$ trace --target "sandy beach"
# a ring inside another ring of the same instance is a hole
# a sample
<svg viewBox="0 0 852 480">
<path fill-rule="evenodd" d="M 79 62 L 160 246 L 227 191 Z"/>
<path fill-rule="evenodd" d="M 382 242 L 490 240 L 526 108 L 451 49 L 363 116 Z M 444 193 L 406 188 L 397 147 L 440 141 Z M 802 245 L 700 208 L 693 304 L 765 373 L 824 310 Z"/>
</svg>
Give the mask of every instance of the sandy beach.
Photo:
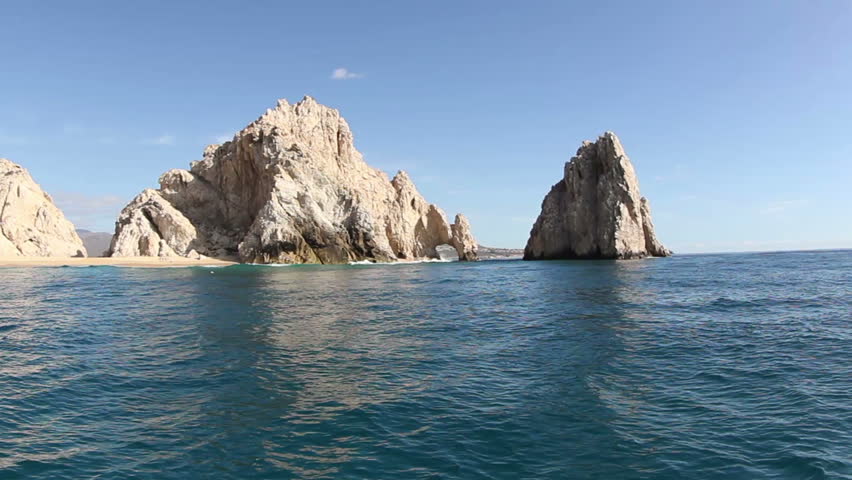
<svg viewBox="0 0 852 480">
<path fill-rule="evenodd" d="M 235 262 L 226 261 L 208 258 L 198 260 L 180 257 L 69 257 L 0 257 L 0 267 L 51 267 L 72 266 L 76 267 L 95 266 L 110 266 L 156 268 L 198 266 L 223 266 L 235 264 Z"/>
</svg>

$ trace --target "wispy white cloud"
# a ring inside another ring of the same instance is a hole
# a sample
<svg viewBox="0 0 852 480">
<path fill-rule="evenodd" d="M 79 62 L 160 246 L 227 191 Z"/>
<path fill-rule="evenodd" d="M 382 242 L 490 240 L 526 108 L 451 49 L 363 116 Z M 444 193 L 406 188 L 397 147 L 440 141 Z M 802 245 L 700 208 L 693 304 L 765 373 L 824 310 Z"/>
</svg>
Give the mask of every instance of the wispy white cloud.
<svg viewBox="0 0 852 480">
<path fill-rule="evenodd" d="M 676 254 L 685 253 L 716 253 L 772 251 L 783 251 L 817 249 L 848 248 L 852 245 L 852 239 L 821 240 L 799 240 L 795 239 L 773 240 L 746 240 L 726 242 L 703 242 L 666 245 L 672 247 Z"/>
<path fill-rule="evenodd" d="M 170 134 L 163 134 L 163 135 L 153 138 L 147 140 L 143 143 L 150 145 L 170 146 L 175 144 L 176 140 L 175 136 Z"/>
<path fill-rule="evenodd" d="M 229 133 L 227 134 L 223 134 L 214 136 L 215 143 L 221 144 L 232 140 L 234 136 L 234 135 Z"/>
<path fill-rule="evenodd" d="M 123 136 L 111 129 L 95 125 L 82 125 L 74 123 L 67 123 L 62 125 L 60 133 L 64 141 L 71 141 L 77 143 L 95 143 L 101 145 L 114 145 L 123 141 Z"/>
<path fill-rule="evenodd" d="M 666 183 L 681 182 L 689 176 L 689 170 L 684 164 L 675 164 L 664 174 L 658 174 L 651 177 L 655 183 Z"/>
<path fill-rule="evenodd" d="M 77 124 L 73 124 L 69 123 L 62 126 L 62 133 L 67 136 L 75 136 L 87 133 L 91 131 L 90 127 L 89 129 Z"/>
<path fill-rule="evenodd" d="M 52 193 L 52 198 L 68 219 L 78 228 L 83 228 L 93 230 L 108 230 L 117 217 L 119 212 L 129 200 L 116 195 L 107 194 L 95 195 L 80 192 L 61 191 Z"/>
<path fill-rule="evenodd" d="M 352 72 L 347 69 L 342 67 L 334 70 L 331 75 L 331 79 L 339 80 L 343 80 L 363 78 L 364 74 Z"/>
<path fill-rule="evenodd" d="M 765 205 L 760 209 L 760 213 L 767 215 L 771 215 L 780 214 L 788 211 L 794 209 L 808 205 L 808 200 L 798 199 L 795 200 L 786 200 L 770 202 Z"/>
<path fill-rule="evenodd" d="M 417 181 L 423 183 L 441 183 L 445 182 L 445 179 L 438 175 L 417 175 Z"/>
<path fill-rule="evenodd" d="M 146 145 L 165 146 L 174 146 L 177 142 L 177 137 L 172 133 L 165 132 L 161 135 L 152 137 L 138 136 L 127 132 L 123 134 L 115 129 L 94 125 L 84 125 L 73 123 L 67 123 L 54 127 L 53 131 L 48 131 L 41 139 L 45 141 L 68 141 L 81 144 L 115 145 L 123 143 L 134 143 Z M 0 146 L 29 145 L 37 141 L 34 137 L 15 133 L 0 128 Z M 224 136 L 217 136 L 217 141 L 221 142 Z M 232 135 L 227 135 L 229 141 Z"/>
<path fill-rule="evenodd" d="M 121 207 L 126 200 L 116 195 L 92 195 L 80 192 L 72 192 L 62 191 L 54 194 L 53 197 L 55 202 L 65 209 L 77 211 L 89 211 L 95 209 L 109 208 L 118 206 Z"/>
<path fill-rule="evenodd" d="M 8 146 L 13 145 L 25 145 L 30 143 L 30 138 L 26 136 L 18 135 L 11 135 L 4 132 L 0 130 L 0 145 L 4 145 Z"/>
</svg>

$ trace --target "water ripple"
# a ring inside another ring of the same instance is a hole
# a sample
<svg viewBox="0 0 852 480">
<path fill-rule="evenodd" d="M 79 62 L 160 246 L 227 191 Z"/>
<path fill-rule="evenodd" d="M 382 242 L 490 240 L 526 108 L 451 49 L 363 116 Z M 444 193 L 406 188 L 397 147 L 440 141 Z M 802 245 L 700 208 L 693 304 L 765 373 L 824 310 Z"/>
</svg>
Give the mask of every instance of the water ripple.
<svg viewBox="0 0 852 480">
<path fill-rule="evenodd" d="M 636 262 L 501 262 L 271 268 L 249 266 L 174 269 L 75 268 L 3 269 L 0 296 L 0 478 L 66 479 L 183 478 L 463 478 L 467 479 L 616 478 L 681 479 L 852 478 L 852 251 L 690 256 Z"/>
</svg>

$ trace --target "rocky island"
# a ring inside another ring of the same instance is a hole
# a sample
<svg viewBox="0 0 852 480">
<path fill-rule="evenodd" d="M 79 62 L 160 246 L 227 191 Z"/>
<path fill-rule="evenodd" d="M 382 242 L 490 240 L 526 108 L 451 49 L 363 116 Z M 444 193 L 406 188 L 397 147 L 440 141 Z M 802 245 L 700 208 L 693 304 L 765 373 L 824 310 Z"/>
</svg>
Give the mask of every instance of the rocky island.
<svg viewBox="0 0 852 480">
<path fill-rule="evenodd" d="M 640 195 L 638 180 L 634 169 L 617 136 L 607 131 L 594 142 L 585 141 L 571 160 L 565 164 L 563 178 L 553 186 L 544 199 L 540 213 L 530 233 L 523 258 L 527 260 L 546 259 L 633 259 L 651 256 L 662 257 L 672 255 L 656 238 L 648 201 Z"/>
<path fill-rule="evenodd" d="M 465 216 L 458 214 L 451 225 L 442 210 L 424 199 L 406 173 L 399 171 L 391 180 L 384 172 L 368 166 L 355 148 L 350 128 L 337 110 L 319 104 L 310 96 L 293 105 L 283 100 L 222 145 L 208 145 L 201 160 L 192 164 L 190 170 L 171 169 L 159 178 L 160 188 L 144 190 L 120 212 L 110 250 L 110 256 L 209 257 L 252 263 L 343 263 L 366 260 L 384 262 L 440 258 L 435 247 L 447 244 L 455 249 L 460 260 L 477 260 L 477 245 Z"/>
<path fill-rule="evenodd" d="M 86 257 L 86 250 L 73 225 L 68 221 L 49 195 L 35 182 L 26 169 L 4 158 L 0 158 L 0 216 L 0 257 Z"/>
</svg>

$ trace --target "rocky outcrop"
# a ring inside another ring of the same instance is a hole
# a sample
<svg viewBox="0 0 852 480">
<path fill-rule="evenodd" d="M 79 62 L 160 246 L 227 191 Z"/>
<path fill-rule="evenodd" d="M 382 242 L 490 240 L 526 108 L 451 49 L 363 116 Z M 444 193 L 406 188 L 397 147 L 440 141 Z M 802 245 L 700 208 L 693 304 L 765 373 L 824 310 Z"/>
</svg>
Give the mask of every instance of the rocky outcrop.
<svg viewBox="0 0 852 480">
<path fill-rule="evenodd" d="M 6 159 L 0 158 L 0 216 L 0 256 L 64 257 L 85 256 L 86 250 L 71 224 L 54 204 L 50 196 L 43 191 L 24 168 Z"/>
<path fill-rule="evenodd" d="M 477 260 L 477 256 L 478 244 L 472 234 L 470 224 L 466 217 L 462 214 L 457 214 L 451 227 L 452 236 L 451 239 L 451 244 L 456 250 L 459 256 L 459 260 L 466 261 L 470 261 Z"/>
<path fill-rule="evenodd" d="M 668 256 L 672 254 L 656 238 L 647 200 L 640 195 L 638 180 L 633 167 L 615 133 L 606 132 L 595 142 L 585 141 L 575 156 L 565 165 L 563 179 L 553 186 L 544 199 L 541 212 L 533 227 L 524 252 L 524 260 L 589 258 L 630 259 L 652 256 Z"/>
<path fill-rule="evenodd" d="M 113 237 L 110 249 L 113 256 L 190 256 L 194 254 L 192 247 L 198 236 L 198 232 L 191 222 L 156 190 L 146 189 L 123 209 L 116 224 L 116 233 Z"/>
<path fill-rule="evenodd" d="M 224 144 L 206 147 L 202 161 L 194 162 L 189 170 L 171 170 L 160 177 L 160 189 L 143 191 L 120 213 L 111 247 L 112 256 L 182 256 L 203 255 L 219 258 L 232 258 L 251 263 L 342 263 L 366 260 L 385 262 L 439 257 L 435 247 L 451 243 L 463 260 L 476 260 L 476 244 L 466 218 L 459 215 L 451 226 L 442 210 L 422 197 L 407 174 L 401 171 L 390 181 L 384 173 L 367 165 L 355 148 L 349 126 L 336 110 L 321 105 L 307 97 L 293 105 L 283 100 Z"/>
</svg>

